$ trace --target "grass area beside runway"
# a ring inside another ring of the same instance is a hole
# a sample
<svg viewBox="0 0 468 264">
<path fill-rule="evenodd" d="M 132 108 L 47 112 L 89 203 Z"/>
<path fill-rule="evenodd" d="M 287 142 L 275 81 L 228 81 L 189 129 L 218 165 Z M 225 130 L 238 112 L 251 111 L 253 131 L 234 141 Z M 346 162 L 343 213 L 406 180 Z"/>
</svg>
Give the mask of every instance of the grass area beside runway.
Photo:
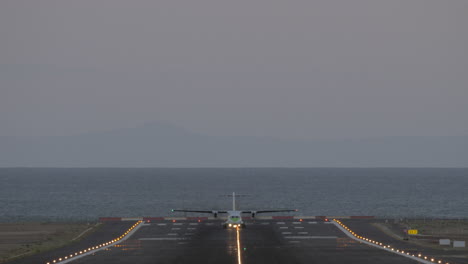
<svg viewBox="0 0 468 264">
<path fill-rule="evenodd" d="M 0 223 L 0 263 L 4 263 L 10 260 L 48 251 L 62 247 L 72 243 L 78 241 L 98 229 L 101 224 L 91 223 L 59 223 L 49 222 L 45 223 L 31 222 L 23 223 Z"/>
<path fill-rule="evenodd" d="M 402 220 L 393 220 L 384 222 L 374 223 L 374 225 L 389 235 L 399 239 L 406 239 L 410 242 L 416 243 L 423 246 L 434 248 L 442 248 L 446 250 L 466 250 L 466 248 L 455 248 L 448 246 L 439 246 L 439 239 L 448 239 L 452 240 L 468 241 L 468 220 L 464 219 L 404 219 Z M 403 230 L 416 229 L 418 234 L 408 235 Z"/>
</svg>

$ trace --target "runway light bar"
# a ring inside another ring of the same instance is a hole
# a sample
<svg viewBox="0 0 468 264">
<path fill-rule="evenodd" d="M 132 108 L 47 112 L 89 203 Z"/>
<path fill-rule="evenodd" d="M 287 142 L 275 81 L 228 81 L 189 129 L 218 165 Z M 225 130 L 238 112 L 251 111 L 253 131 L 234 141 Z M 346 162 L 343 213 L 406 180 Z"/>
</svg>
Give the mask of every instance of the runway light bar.
<svg viewBox="0 0 468 264">
<path fill-rule="evenodd" d="M 58 263 L 62 261 L 63 260 L 67 260 L 68 258 L 72 258 L 75 254 L 75 256 L 80 255 L 84 253 L 96 250 L 101 247 L 111 245 L 116 242 L 117 242 L 122 239 L 126 236 L 135 228 L 140 224 L 144 222 L 141 220 L 139 221 L 138 221 L 131 227 L 122 235 L 118 238 L 112 240 L 106 243 L 105 243 L 91 247 L 90 247 L 87 249 L 75 253 L 68 256 L 66 256 L 63 258 L 58 258 L 58 260 L 53 260 L 52 263 Z M 46 262 L 46 264 L 51 264 L 50 262 Z M 175 220 L 172 221 L 175 222 Z"/>
</svg>

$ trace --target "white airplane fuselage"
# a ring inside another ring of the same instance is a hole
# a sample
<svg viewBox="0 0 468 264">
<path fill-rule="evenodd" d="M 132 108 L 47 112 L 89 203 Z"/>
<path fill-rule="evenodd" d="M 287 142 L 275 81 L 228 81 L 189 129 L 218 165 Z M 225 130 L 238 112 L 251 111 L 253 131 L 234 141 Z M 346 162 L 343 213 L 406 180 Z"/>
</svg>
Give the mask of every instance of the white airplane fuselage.
<svg viewBox="0 0 468 264">
<path fill-rule="evenodd" d="M 223 223 L 223 227 L 226 228 L 230 227 L 237 228 L 245 228 L 245 225 L 242 219 L 241 215 L 241 211 L 236 211 L 232 210 L 234 211 L 227 211 L 227 218 L 225 222 Z"/>
</svg>

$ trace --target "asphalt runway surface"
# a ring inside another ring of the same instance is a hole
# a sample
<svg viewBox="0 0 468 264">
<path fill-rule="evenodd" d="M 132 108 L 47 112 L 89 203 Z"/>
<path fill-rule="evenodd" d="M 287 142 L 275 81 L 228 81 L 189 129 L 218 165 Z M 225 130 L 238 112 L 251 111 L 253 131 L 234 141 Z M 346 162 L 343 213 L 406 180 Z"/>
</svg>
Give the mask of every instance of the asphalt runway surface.
<svg viewBox="0 0 468 264">
<path fill-rule="evenodd" d="M 416 261 L 360 243 L 348 237 L 333 224 L 319 220 L 276 220 L 268 220 L 246 221 L 247 228 L 239 230 L 233 229 L 223 229 L 219 220 L 208 220 L 199 222 L 195 220 L 177 221 L 178 222 L 164 221 L 146 223 L 126 240 L 115 246 L 97 252 L 92 255 L 76 259 L 70 263 L 82 264 L 123 263 L 133 264 L 138 263 L 238 263 L 250 264 L 273 263 L 357 263 L 361 264 L 388 263 L 417 263 Z M 130 223 L 122 222 L 118 223 L 107 223 L 100 232 L 104 232 L 109 228 L 114 231 L 127 228 Z M 44 259 L 43 255 L 32 262 L 30 257 L 14 263 L 46 263 L 55 258 Z M 68 248 L 63 248 L 57 251 L 47 253 L 47 256 L 63 256 Z M 72 247 L 87 247 L 88 238 Z M 91 238 L 92 244 L 96 242 L 95 238 Z"/>
</svg>

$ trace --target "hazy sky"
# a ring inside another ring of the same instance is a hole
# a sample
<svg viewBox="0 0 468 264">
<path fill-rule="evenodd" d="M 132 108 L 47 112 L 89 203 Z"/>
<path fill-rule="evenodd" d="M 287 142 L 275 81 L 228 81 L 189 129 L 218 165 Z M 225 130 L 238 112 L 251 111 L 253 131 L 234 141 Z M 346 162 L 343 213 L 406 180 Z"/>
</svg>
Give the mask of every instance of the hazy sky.
<svg viewBox="0 0 468 264">
<path fill-rule="evenodd" d="M 307 0 L 302 1 L 252 0 L 221 1 L 195 0 L 85 0 L 75 1 L 55 0 L 1 0 L 0 5 L 0 135 L 65 135 L 105 129 L 128 127 L 160 120 L 170 121 L 196 132 L 212 135 L 241 135 L 266 136 L 296 139 L 329 139 L 390 136 L 437 136 L 468 135 L 468 0 Z"/>
</svg>

